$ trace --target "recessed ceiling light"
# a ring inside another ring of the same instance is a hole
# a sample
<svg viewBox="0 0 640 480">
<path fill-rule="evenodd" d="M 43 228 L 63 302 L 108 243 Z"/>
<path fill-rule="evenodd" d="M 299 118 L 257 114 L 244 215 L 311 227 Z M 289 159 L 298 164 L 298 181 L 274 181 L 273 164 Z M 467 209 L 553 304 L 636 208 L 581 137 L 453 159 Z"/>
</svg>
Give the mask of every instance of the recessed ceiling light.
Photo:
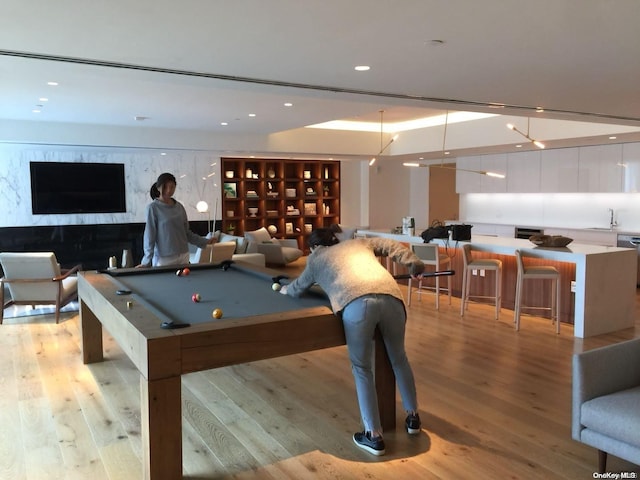
<svg viewBox="0 0 640 480">
<path fill-rule="evenodd" d="M 293 105 L 292 103 L 288 102 L 283 104 L 285 105 L 283 106 L 288 107 L 292 107 Z"/>
<path fill-rule="evenodd" d="M 229 125 L 228 124 L 228 122 L 221 122 L 220 125 L 225 126 Z"/>
<path fill-rule="evenodd" d="M 516 144 L 516 148 L 522 148 L 522 144 L 518 144 L 517 146 Z"/>
<path fill-rule="evenodd" d="M 59 84 L 58 82 L 50 81 L 46 83 L 48 84 L 46 85 L 53 86 L 58 86 Z"/>
<path fill-rule="evenodd" d="M 612 140 L 617 139 L 617 137 L 615 136 L 610 136 L 609 139 Z"/>
<path fill-rule="evenodd" d="M 360 66 L 356 66 L 355 69 L 357 71 L 366 71 L 370 70 L 370 66 L 364 65 L 358 65 Z"/>
<path fill-rule="evenodd" d="M 48 102 L 48 98 L 42 97 L 38 99 L 40 100 L 38 101 L 44 102 Z"/>
<path fill-rule="evenodd" d="M 247 116 L 252 117 L 256 117 L 256 114 L 255 113 L 251 113 Z"/>
<path fill-rule="evenodd" d="M 160 154 L 161 156 L 165 156 L 168 154 L 165 152 L 161 152 Z"/>
<path fill-rule="evenodd" d="M 542 107 L 537 107 L 536 110 L 536 112 L 540 113 L 544 112 L 544 108 Z"/>
<path fill-rule="evenodd" d="M 33 113 L 41 113 L 41 110 L 37 109 L 33 109 L 32 112 Z"/>
</svg>

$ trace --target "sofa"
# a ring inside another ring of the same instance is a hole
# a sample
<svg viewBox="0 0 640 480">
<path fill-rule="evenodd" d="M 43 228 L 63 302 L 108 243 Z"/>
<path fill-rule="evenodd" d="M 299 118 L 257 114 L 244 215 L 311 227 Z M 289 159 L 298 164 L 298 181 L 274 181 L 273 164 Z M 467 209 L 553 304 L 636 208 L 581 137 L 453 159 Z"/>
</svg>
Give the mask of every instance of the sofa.
<svg viewBox="0 0 640 480">
<path fill-rule="evenodd" d="M 599 450 L 599 472 L 604 473 L 606 469 L 607 454 L 611 454 L 640 466 L 640 338 L 634 339 L 573 355 L 572 416 L 572 438 Z"/>
<path fill-rule="evenodd" d="M 265 260 L 265 255 L 256 252 L 254 253 L 247 253 L 247 243 L 244 237 L 231 235 L 216 231 L 213 235 L 217 240 L 217 244 L 224 244 L 225 246 L 232 242 L 236 245 L 230 259 L 236 262 L 244 262 L 253 264 L 259 266 L 264 267 L 266 263 Z M 195 247 L 191 250 L 190 263 L 199 263 L 202 252 L 195 249 Z M 209 238 L 211 234 L 207 236 Z"/>
<path fill-rule="evenodd" d="M 298 248 L 297 240 L 293 239 L 280 239 L 272 238 L 270 234 L 266 228 L 263 227 L 254 231 L 245 232 L 245 239 L 247 243 L 246 253 L 259 253 L 264 255 L 266 264 L 271 265 L 285 265 L 295 261 L 303 255 L 303 251 Z"/>
</svg>

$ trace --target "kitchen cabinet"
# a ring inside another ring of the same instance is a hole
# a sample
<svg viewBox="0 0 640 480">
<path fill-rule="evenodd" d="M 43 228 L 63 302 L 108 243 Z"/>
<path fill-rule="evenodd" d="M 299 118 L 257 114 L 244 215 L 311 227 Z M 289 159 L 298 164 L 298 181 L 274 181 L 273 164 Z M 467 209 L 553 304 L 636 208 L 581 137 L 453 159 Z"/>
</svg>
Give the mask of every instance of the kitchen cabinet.
<svg viewBox="0 0 640 480">
<path fill-rule="evenodd" d="M 579 159 L 578 192 L 611 192 L 618 193 L 623 191 L 622 185 L 623 181 L 622 152 L 622 144 L 616 144 L 612 145 L 599 145 L 595 146 L 579 147 Z"/>
<path fill-rule="evenodd" d="M 471 157 L 461 157 L 456 160 L 456 193 L 478 193 L 482 191 L 482 186 L 481 181 L 482 175 L 472 172 L 474 171 L 481 170 L 481 156 L 473 156 Z"/>
<path fill-rule="evenodd" d="M 327 227 L 340 221 L 340 161 L 311 161 L 260 159 L 222 158 L 222 168 L 224 179 L 224 192 L 222 202 L 222 231 L 239 236 L 262 227 L 269 228 L 273 237 L 296 239 L 300 248 L 305 249 L 307 235 L 315 228 Z"/>
<path fill-rule="evenodd" d="M 540 192 L 546 193 L 569 192 L 578 192 L 578 186 L 579 158 L 579 153 L 578 149 L 570 148 L 560 149 L 545 150 L 540 153 L 541 157 L 541 167 Z"/>
<path fill-rule="evenodd" d="M 634 193 L 640 192 L 640 143 L 627 143 L 622 145 L 623 184 L 623 192 Z"/>
<path fill-rule="evenodd" d="M 506 182 L 507 191 L 511 193 L 536 193 L 540 192 L 541 178 L 541 153 L 539 149 L 534 151 L 514 153 L 508 154 L 507 161 L 507 175 Z"/>
</svg>

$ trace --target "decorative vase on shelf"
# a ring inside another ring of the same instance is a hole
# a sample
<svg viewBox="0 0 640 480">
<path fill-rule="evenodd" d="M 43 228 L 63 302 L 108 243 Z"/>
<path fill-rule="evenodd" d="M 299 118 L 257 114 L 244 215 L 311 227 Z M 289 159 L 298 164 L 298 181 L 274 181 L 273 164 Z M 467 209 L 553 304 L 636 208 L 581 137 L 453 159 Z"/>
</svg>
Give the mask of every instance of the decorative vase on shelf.
<svg viewBox="0 0 640 480">
<path fill-rule="evenodd" d="M 268 178 L 273 178 L 271 179 L 275 178 L 275 171 L 273 169 L 269 169 L 267 173 Z"/>
</svg>

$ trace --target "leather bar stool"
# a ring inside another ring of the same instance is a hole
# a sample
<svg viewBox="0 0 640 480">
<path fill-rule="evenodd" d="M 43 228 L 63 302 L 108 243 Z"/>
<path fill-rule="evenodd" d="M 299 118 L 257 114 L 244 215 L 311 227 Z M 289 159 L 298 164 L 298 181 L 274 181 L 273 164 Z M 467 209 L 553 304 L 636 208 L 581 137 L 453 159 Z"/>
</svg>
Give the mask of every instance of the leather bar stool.
<svg viewBox="0 0 640 480">
<path fill-rule="evenodd" d="M 495 318 L 498 319 L 501 307 L 502 275 L 502 261 L 497 259 L 486 259 L 482 258 L 478 259 L 473 258 L 470 244 L 464 244 L 462 248 L 464 265 L 463 274 L 461 302 L 461 308 L 460 315 L 464 316 L 465 309 L 468 307 L 469 298 L 490 298 L 494 299 L 495 305 Z M 494 271 L 495 279 L 494 296 L 470 295 L 470 283 L 473 270 L 477 270 Z"/>
<path fill-rule="evenodd" d="M 440 252 L 437 244 L 415 244 L 410 246 L 415 255 L 419 257 L 425 265 L 434 266 L 436 272 L 446 270 L 445 266 L 450 266 L 451 260 L 449 256 Z M 435 294 L 435 306 L 437 310 L 439 309 L 440 285 L 440 276 L 435 276 L 435 287 L 423 285 L 423 278 L 419 281 L 415 292 L 421 301 L 423 290 L 433 290 Z M 449 306 L 451 303 L 451 285 L 452 283 L 451 276 L 447 276 L 447 286 L 446 290 L 448 294 L 448 298 Z M 408 279 L 408 296 L 407 305 L 411 306 L 412 288 L 412 279 Z"/>
<path fill-rule="evenodd" d="M 525 266 L 523 260 L 523 255 L 520 250 L 516 250 L 517 274 L 515 303 L 514 320 L 516 332 L 520 330 L 520 318 L 522 309 L 550 310 L 552 322 L 556 324 L 556 333 L 560 333 L 559 309 L 560 293 L 560 273 L 554 266 Z M 551 307 L 533 306 L 526 306 L 522 304 L 523 282 L 528 279 L 545 280 L 551 280 Z"/>
</svg>

